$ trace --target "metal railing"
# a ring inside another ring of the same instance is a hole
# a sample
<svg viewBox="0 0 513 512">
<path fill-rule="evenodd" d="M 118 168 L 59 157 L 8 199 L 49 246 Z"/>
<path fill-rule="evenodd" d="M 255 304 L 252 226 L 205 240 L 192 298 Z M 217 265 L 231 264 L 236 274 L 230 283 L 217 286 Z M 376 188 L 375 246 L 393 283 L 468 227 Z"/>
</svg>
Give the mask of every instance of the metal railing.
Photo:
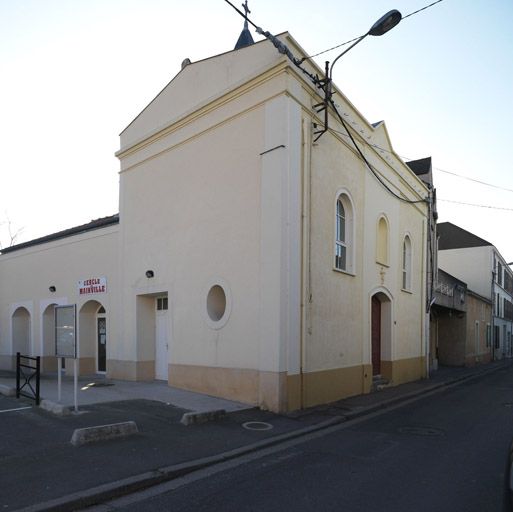
<svg viewBox="0 0 513 512">
<path fill-rule="evenodd" d="M 20 399 L 20 396 L 35 400 L 37 406 L 40 402 L 40 356 L 33 357 L 22 355 L 17 351 L 16 358 L 16 397 Z M 35 388 L 34 390 L 33 381 L 35 378 Z"/>
</svg>

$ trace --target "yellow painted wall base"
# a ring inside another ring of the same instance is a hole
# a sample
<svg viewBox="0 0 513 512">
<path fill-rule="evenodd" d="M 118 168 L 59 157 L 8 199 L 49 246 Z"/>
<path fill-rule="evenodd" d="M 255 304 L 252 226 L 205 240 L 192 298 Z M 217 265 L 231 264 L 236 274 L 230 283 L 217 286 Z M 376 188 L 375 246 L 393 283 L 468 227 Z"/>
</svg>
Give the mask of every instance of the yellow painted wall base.
<svg viewBox="0 0 513 512">
<path fill-rule="evenodd" d="M 304 396 L 304 400 L 303 407 L 309 407 L 320 404 L 332 402 L 340 399 L 369 392 L 372 381 L 372 374 L 370 365 L 362 365 L 352 367 L 312 372 L 303 374 Z"/>
<path fill-rule="evenodd" d="M 189 390 L 238 401 L 254 405 L 258 405 L 259 401 L 259 373 L 257 370 L 208 367 L 189 365 L 170 365 L 169 372 L 169 385 Z"/>
<path fill-rule="evenodd" d="M 414 358 L 391 361 L 381 361 L 381 374 L 385 379 L 389 380 L 391 384 L 396 385 L 420 379 L 426 377 L 425 357 Z"/>
<path fill-rule="evenodd" d="M 109 378 L 132 381 L 147 381 L 154 380 L 155 376 L 155 370 L 154 372 L 155 365 L 154 361 L 133 361 L 111 360 L 107 360 L 107 375 Z"/>
<path fill-rule="evenodd" d="M 96 361 L 94 357 L 86 357 L 78 359 L 78 375 L 91 375 L 96 373 Z M 67 375 L 73 375 L 74 371 L 74 364 L 73 359 L 65 359 L 65 369 Z"/>
<path fill-rule="evenodd" d="M 44 356 L 41 358 L 42 372 L 43 373 L 53 373 L 57 371 L 58 359 L 57 357 L 53 356 Z"/>
<path fill-rule="evenodd" d="M 282 372 L 262 372 L 250 369 L 238 369 L 184 365 L 169 365 L 169 385 L 185 389 L 258 406 L 263 409 L 278 412 L 283 412 L 290 409 L 288 404 L 289 398 L 287 391 L 289 382 L 294 382 L 296 389 L 299 376 L 288 376 Z M 299 396 L 297 389 L 292 391 L 293 399 L 298 403 Z"/>
<path fill-rule="evenodd" d="M 286 380 L 287 402 L 287 410 L 290 411 L 301 409 L 302 405 L 301 394 L 301 375 L 288 375 Z"/>
</svg>

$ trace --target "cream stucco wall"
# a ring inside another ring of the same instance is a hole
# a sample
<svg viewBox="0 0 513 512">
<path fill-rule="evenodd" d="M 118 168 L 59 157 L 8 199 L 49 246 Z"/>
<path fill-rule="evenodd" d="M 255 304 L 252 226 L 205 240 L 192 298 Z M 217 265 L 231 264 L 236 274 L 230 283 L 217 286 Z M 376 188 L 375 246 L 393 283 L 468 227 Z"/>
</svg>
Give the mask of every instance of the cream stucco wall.
<svg viewBox="0 0 513 512">
<path fill-rule="evenodd" d="M 118 287 L 117 273 L 118 225 L 95 230 L 63 239 L 29 247 L 0 255 L 0 364 L 5 368 L 11 368 L 16 350 L 15 344 L 21 329 L 27 330 L 31 345 L 27 348 L 30 354 L 44 356 L 43 369 L 55 370 L 55 361 L 50 359 L 53 354 L 53 313 L 51 309 L 53 305 L 76 304 L 79 335 L 79 358 L 90 360 L 87 373 L 96 371 L 96 359 L 95 328 L 90 317 L 83 315 L 88 309 L 87 304 L 96 311 L 101 303 L 105 308 L 108 322 L 108 359 L 120 340 L 116 328 L 117 308 L 116 291 Z M 78 281 L 95 277 L 105 277 L 107 281 L 107 293 L 79 295 Z M 20 328 L 19 311 L 27 312 L 26 321 Z M 49 286 L 55 286 L 56 292 L 50 292 Z"/>
<path fill-rule="evenodd" d="M 120 245 L 122 284 L 121 300 L 124 311 L 134 311 L 137 297 L 166 292 L 169 298 L 169 330 L 171 334 L 169 353 L 169 383 L 191 387 L 182 369 L 187 366 L 192 374 L 206 368 L 218 368 L 219 393 L 225 393 L 222 383 L 229 371 L 246 370 L 239 378 L 257 379 L 257 386 L 244 386 L 246 400 L 276 408 L 285 390 L 281 375 L 299 371 L 301 239 L 300 234 L 300 179 L 301 109 L 286 95 L 287 81 L 283 59 L 263 45 L 246 50 L 267 62 L 267 70 L 256 75 L 254 65 L 232 66 L 229 61 L 230 74 L 223 71 L 227 56 L 220 56 L 209 83 L 209 101 L 176 126 L 172 121 L 157 134 L 150 128 L 162 124 L 161 112 L 166 110 L 166 94 L 161 94 L 129 127 L 130 137 L 122 136 L 122 144 L 129 144 L 118 152 L 121 162 L 120 197 L 121 232 Z M 153 363 L 153 348 L 138 336 L 137 315 L 125 315 L 122 331 L 127 341 L 119 359 Z M 231 299 L 230 317 L 221 328 L 213 327 L 207 316 L 206 301 L 209 287 L 220 282 Z M 171 85 L 177 98 L 190 90 L 191 65 Z M 152 269 L 156 276 L 149 281 L 144 274 L 146 269 Z M 211 74 L 209 62 L 197 72 Z M 134 139 L 145 142 L 129 145 Z"/>
<path fill-rule="evenodd" d="M 338 90 L 335 97 L 342 115 L 353 128 L 364 153 L 386 185 L 403 198 L 420 202 L 408 205 L 387 192 L 365 166 L 336 118 L 330 116 L 330 130 L 314 143 L 314 133 L 322 121 L 313 107 L 320 99 L 318 90 L 267 41 L 190 65 L 180 72 L 120 135 L 120 225 L 1 256 L 0 263 L 0 299 L 0 351 L 10 358 L 11 317 L 18 306 L 24 307 L 14 321 L 19 338 L 38 346 L 39 333 L 49 330 L 41 313 L 50 303 L 78 303 L 88 333 L 92 309 L 76 296 L 76 280 L 93 276 L 107 276 L 110 292 L 98 298 L 107 310 L 109 330 L 108 375 L 135 380 L 155 379 L 156 337 L 155 297 L 167 295 L 169 308 L 164 321 L 169 335 L 168 382 L 172 385 L 241 400 L 275 410 L 291 409 L 369 391 L 372 383 L 370 319 L 371 296 L 378 294 L 382 303 L 382 372 L 395 384 L 421 377 L 425 352 L 424 327 L 426 235 L 427 189 L 394 152 L 384 124 L 373 127 Z M 354 211 L 353 266 L 348 273 L 334 270 L 335 205 L 341 190 L 350 196 Z M 226 315 L 217 324 L 207 314 L 207 295 L 214 284 L 223 287 L 227 298 Z M 402 291 L 402 242 L 407 233 L 412 242 L 412 282 L 410 290 Z M 376 262 L 377 224 L 381 215 L 387 219 L 388 239 L 387 262 Z M 90 367 L 95 355 L 90 344 L 81 348 L 84 370 Z M 286 33 L 282 37 L 298 56 L 305 53 Z M 312 62 L 304 62 L 311 73 L 322 73 Z M 48 294 L 49 284 L 57 286 L 56 299 Z M 29 331 L 25 319 L 29 313 L 32 318 Z M 375 143 L 383 149 L 370 148 L 365 142 Z"/>
</svg>

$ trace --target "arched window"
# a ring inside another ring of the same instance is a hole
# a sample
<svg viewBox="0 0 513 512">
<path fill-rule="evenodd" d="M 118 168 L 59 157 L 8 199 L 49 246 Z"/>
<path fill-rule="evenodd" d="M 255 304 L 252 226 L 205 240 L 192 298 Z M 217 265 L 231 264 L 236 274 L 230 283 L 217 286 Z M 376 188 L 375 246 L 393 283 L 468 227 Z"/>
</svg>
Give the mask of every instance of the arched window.
<svg viewBox="0 0 513 512">
<path fill-rule="evenodd" d="M 348 194 L 344 192 L 339 194 L 336 201 L 335 224 L 335 269 L 353 273 L 353 208 L 351 200 Z"/>
<path fill-rule="evenodd" d="M 411 290 L 411 274 L 412 258 L 411 243 L 410 236 L 406 235 L 403 242 L 402 261 L 402 288 L 405 290 Z"/>
<path fill-rule="evenodd" d="M 381 216 L 379 219 L 377 229 L 377 242 L 376 261 L 381 264 L 388 265 L 388 230 L 388 223 L 385 217 Z"/>
</svg>

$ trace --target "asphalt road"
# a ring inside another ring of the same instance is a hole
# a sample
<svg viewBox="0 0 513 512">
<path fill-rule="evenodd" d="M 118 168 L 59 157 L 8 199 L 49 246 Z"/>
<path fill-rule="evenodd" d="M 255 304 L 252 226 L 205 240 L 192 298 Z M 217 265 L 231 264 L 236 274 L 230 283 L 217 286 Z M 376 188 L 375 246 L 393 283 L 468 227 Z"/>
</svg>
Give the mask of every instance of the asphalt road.
<svg viewBox="0 0 513 512">
<path fill-rule="evenodd" d="M 501 511 L 503 506 L 504 475 L 508 448 L 513 438 L 513 371 L 506 369 L 473 381 L 418 400 L 412 403 L 313 435 L 303 442 L 294 441 L 216 468 L 210 468 L 197 473 L 92 509 L 98 511 L 121 510 L 138 512 L 159 510 L 180 511 L 326 511 L 435 512 L 439 511 L 474 512 Z"/>
</svg>

